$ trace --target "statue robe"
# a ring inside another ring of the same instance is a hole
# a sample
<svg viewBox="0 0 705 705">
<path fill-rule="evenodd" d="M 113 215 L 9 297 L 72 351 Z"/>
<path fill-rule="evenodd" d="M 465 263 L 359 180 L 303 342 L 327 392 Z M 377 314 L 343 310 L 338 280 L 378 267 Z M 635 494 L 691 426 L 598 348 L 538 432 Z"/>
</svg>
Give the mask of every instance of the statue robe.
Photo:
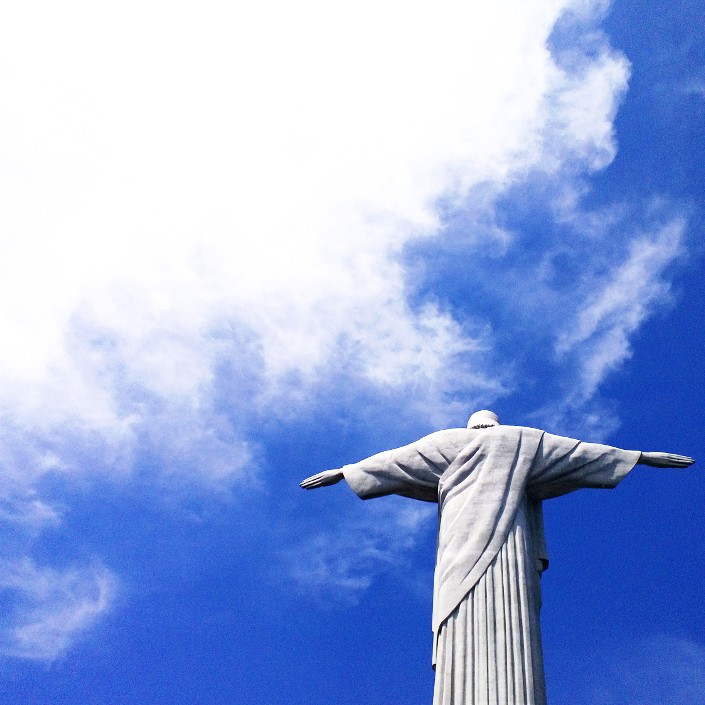
<svg viewBox="0 0 705 705">
<path fill-rule="evenodd" d="M 363 499 L 394 494 L 439 503 L 439 521 L 433 611 L 435 685 L 434 705 L 544 705 L 546 701 L 539 621 L 540 601 L 540 574 L 548 565 L 543 529 L 541 501 L 584 487 L 614 488 L 639 460 L 640 451 L 626 451 L 599 444 L 585 443 L 525 427 L 497 426 L 483 429 L 452 429 L 436 432 L 408 446 L 380 453 L 360 462 L 342 467 L 347 484 Z"/>
</svg>

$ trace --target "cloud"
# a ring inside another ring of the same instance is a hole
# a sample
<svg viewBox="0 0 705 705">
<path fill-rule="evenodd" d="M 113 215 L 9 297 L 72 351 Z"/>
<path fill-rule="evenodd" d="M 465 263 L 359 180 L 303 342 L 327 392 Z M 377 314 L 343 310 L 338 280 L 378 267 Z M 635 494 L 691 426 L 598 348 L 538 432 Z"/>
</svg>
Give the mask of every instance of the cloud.
<svg viewBox="0 0 705 705">
<path fill-rule="evenodd" d="M 580 180 L 615 157 L 613 120 L 628 81 L 629 64 L 597 28 L 605 2 L 494 2 L 370 0 L 345 5 L 320 2 L 208 3 L 193 14 L 186 5 L 126 1 L 117 8 L 76 2 L 17 4 L 0 30 L 0 87 L 6 107 L 0 116 L 0 189 L 7 195 L 0 222 L 4 248 L 0 264 L 0 411 L 3 419 L 0 488 L 5 517 L 24 532 L 26 555 L 42 530 L 60 527 L 64 499 L 47 478 L 124 480 L 137 471 L 169 493 L 196 486 L 225 495 L 262 472 L 257 433 L 263 419 L 294 420 L 337 393 L 358 389 L 386 400 L 402 396 L 419 423 L 443 424 L 472 399 L 487 404 L 515 389 L 522 365 L 504 350 L 491 310 L 452 300 L 444 286 L 428 287 L 428 273 L 457 213 L 467 214 L 468 230 L 457 258 L 486 290 L 495 285 L 509 311 L 507 330 L 531 311 L 527 301 L 563 305 L 573 326 L 564 330 L 551 312 L 535 317 L 525 348 L 550 340 L 564 369 L 577 370 L 585 399 L 629 353 L 629 337 L 667 289 L 668 247 L 676 247 L 676 230 L 648 228 L 635 240 L 593 221 L 601 240 L 634 241 L 618 268 L 601 269 L 603 261 L 583 242 L 585 271 L 595 288 L 570 293 L 549 277 L 554 250 L 500 222 L 501 205 L 533 180 L 546 184 L 554 222 L 580 216 Z M 352 546 L 320 536 L 317 551 L 300 556 L 308 572 L 353 594 L 381 569 L 409 549 L 391 531 L 410 514 L 388 515 L 369 539 L 356 529 L 363 568 L 358 571 L 342 557 Z M 496 259 L 482 270 L 470 263 L 484 238 Z M 433 254 L 420 266 L 411 266 L 409 250 L 423 241 Z M 526 253 L 531 247 L 546 255 L 542 270 Z M 637 283 L 637 295 L 624 298 L 620 287 Z M 509 284 L 525 279 L 522 302 Z M 86 602 L 100 612 L 99 596 Z"/>
<path fill-rule="evenodd" d="M 337 522 L 334 529 L 317 532 L 289 549 L 283 558 L 289 578 L 307 595 L 317 595 L 328 600 L 356 602 L 360 595 L 380 573 L 408 564 L 410 553 L 422 532 L 427 532 L 436 520 L 437 512 L 436 507 L 420 503 L 406 503 L 402 506 L 381 501 L 365 507 L 357 507 L 353 515 Z"/>
<path fill-rule="evenodd" d="M 611 121 L 626 82 L 626 61 L 601 40 L 599 53 L 559 66 L 545 47 L 563 5 L 555 2 L 525 4 L 508 1 L 491 10 L 457 2 L 412 5 L 391 1 L 334 10 L 319 2 L 245 8 L 215 4 L 198 16 L 153 2 L 138 7 L 128 3 L 117 13 L 70 4 L 59 13 L 48 3 L 41 13 L 17 10 L 15 29 L 2 38 L 5 69 L 0 81 L 11 108 L 3 116 L 4 185 L 11 194 L 0 228 L 12 245 L 3 256 L 1 319 L 7 344 L 0 353 L 0 376 L 6 393 L 0 402 L 22 438 L 32 434 L 42 449 L 49 445 L 63 468 L 84 466 L 56 437 L 73 437 L 72 447 L 89 445 L 102 473 L 128 472 L 147 439 L 165 467 L 182 458 L 184 447 L 203 447 L 215 420 L 223 453 L 185 464 L 188 473 L 227 481 L 252 460 L 242 425 L 274 400 L 305 404 L 321 373 L 354 356 L 357 378 L 388 388 L 415 378 L 428 396 L 422 404 L 434 414 L 453 393 L 503 388 L 500 370 L 480 367 L 473 353 L 489 344 L 432 301 L 408 304 L 409 280 L 399 257 L 406 242 L 442 232 L 438 201 L 461 203 L 473 187 L 486 182 L 499 191 L 532 169 L 556 169 L 567 160 L 583 160 L 591 169 L 607 163 L 614 151 Z M 227 360 L 252 403 L 221 414 L 213 407 Z"/>
<path fill-rule="evenodd" d="M 578 349 L 581 362 L 581 392 L 584 397 L 590 397 L 607 373 L 630 356 L 629 338 L 656 307 L 670 303 L 670 288 L 663 274 L 682 252 L 681 246 L 685 228 L 685 221 L 677 216 L 649 233 L 638 235 L 630 239 L 624 259 L 610 269 L 600 278 L 590 282 L 591 291 L 577 312 L 574 321 L 560 334 L 556 344 L 556 353 L 563 356 Z"/>
<path fill-rule="evenodd" d="M 671 283 L 689 247 L 686 207 L 662 198 L 648 198 L 643 202 L 617 202 L 588 206 L 595 197 L 586 181 L 571 174 L 571 164 L 557 174 L 533 173 L 528 182 L 515 184 L 501 198 L 479 193 L 436 250 L 429 246 L 417 247 L 412 259 L 413 266 L 424 266 L 431 291 L 450 281 L 448 303 L 457 316 L 471 321 L 478 310 L 486 313 L 489 331 L 483 335 L 489 368 L 505 370 L 496 397 L 510 395 L 512 406 L 524 407 L 524 422 L 568 434 L 605 440 L 620 422 L 604 392 L 609 378 L 631 357 L 633 336 L 650 317 L 669 310 L 680 294 Z"/>
<path fill-rule="evenodd" d="M 111 607 L 117 587 L 117 578 L 107 569 L 98 565 L 89 567 L 58 570 L 46 567 L 37 567 L 29 558 L 11 563 L 4 564 L 0 573 L 0 590 L 15 609 L 5 609 L 0 645 L 0 651 L 6 656 L 50 662 L 66 653 Z"/>
<path fill-rule="evenodd" d="M 673 304 L 669 273 L 683 253 L 686 225 L 684 217 L 652 204 L 647 210 L 648 230 L 630 234 L 617 240 L 618 244 L 605 242 L 633 219 L 607 211 L 601 225 L 592 214 L 588 219 L 592 246 L 605 247 L 602 255 L 586 260 L 568 298 L 564 299 L 555 331 L 554 344 L 555 364 L 562 368 L 566 381 L 558 398 L 537 412 L 551 427 L 595 438 L 606 438 L 618 425 L 618 419 L 605 406 L 600 396 L 601 387 L 610 374 L 632 356 L 631 337 L 649 317 Z"/>
<path fill-rule="evenodd" d="M 686 82 L 683 90 L 686 94 L 690 95 L 694 95 L 702 97 L 705 97 L 705 82 L 700 79 L 693 79 Z"/>
<path fill-rule="evenodd" d="M 593 686 L 588 697 L 582 701 L 591 704 L 612 705 L 680 705 L 684 703 L 691 705 L 700 705 L 705 702 L 705 645 L 690 639 L 663 635 L 649 638 L 627 647 L 621 652 L 621 656 L 605 667 L 607 671 L 601 684 Z"/>
</svg>

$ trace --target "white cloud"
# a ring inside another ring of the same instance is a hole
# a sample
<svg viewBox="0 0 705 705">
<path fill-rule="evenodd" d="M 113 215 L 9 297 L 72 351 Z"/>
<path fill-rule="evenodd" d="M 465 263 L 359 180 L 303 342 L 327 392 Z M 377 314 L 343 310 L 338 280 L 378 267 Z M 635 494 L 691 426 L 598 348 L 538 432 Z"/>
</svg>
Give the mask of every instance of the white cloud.
<svg viewBox="0 0 705 705">
<path fill-rule="evenodd" d="M 259 381 L 253 409 L 282 394 L 301 401 L 302 391 L 345 350 L 353 350 L 361 378 L 388 387 L 416 377 L 435 395 L 425 403 L 435 413 L 461 360 L 467 388 L 501 389 L 498 371 L 472 369 L 472 352 L 484 345 L 431 303 L 416 310 L 407 303 L 408 282 L 397 257 L 406 241 L 440 232 L 437 199 L 459 202 L 472 186 L 486 181 L 500 189 L 532 168 L 554 169 L 579 154 L 591 165 L 603 165 L 613 152 L 611 120 L 626 80 L 626 62 L 604 44 L 599 55 L 568 68 L 556 65 L 545 42 L 564 5 L 558 2 L 524 4 L 509 0 L 492 9 L 458 2 L 408 4 L 393 1 L 336 6 L 311 0 L 295 6 L 281 3 L 242 7 L 212 2 L 193 16 L 186 8 L 154 2 L 121 5 L 120 12 L 81 4 L 28 6 L 3 26 L 1 86 L 8 106 L 1 125 L 2 185 L 12 195 L 0 222 L 8 246 L 2 259 L 1 319 L 6 343 L 0 352 L 0 377 L 7 392 L 0 402 L 17 426 L 48 437 L 67 432 L 103 436 L 106 456 L 99 466 L 123 471 L 131 465 L 131 451 L 143 438 L 160 434 L 159 448 L 167 460 L 208 432 L 220 361 L 233 360 Z M 222 438 L 235 447 L 232 457 L 201 462 L 201 475 L 232 476 L 250 457 L 236 428 Z M 162 419 L 174 419 L 172 434 Z"/>
<path fill-rule="evenodd" d="M 701 705 L 705 702 L 705 645 L 689 639 L 663 635 L 643 640 L 639 643 L 630 645 L 623 649 L 618 656 L 613 655 L 609 664 L 605 664 L 605 671 L 601 683 L 588 690 L 589 694 L 583 701 L 587 704 L 614 705 Z"/>
<path fill-rule="evenodd" d="M 557 341 L 556 350 L 560 356 L 575 350 L 579 351 L 581 374 L 581 393 L 584 398 L 590 398 L 606 375 L 631 355 L 629 339 L 656 306 L 662 306 L 670 301 L 670 289 L 663 272 L 681 253 L 681 245 L 685 224 L 681 218 L 676 218 L 651 232 L 632 238 L 623 261 L 616 263 L 602 278 L 591 281 L 583 303 L 574 320 L 570 320 Z"/>
<path fill-rule="evenodd" d="M 618 103 L 626 86 L 626 78 L 629 72 L 628 63 L 624 57 L 618 57 L 604 48 L 598 57 L 582 63 L 580 68 L 572 67 L 581 73 L 578 81 L 574 75 L 566 77 L 569 85 L 558 95 L 549 119 L 557 122 L 566 142 L 565 148 L 592 170 L 604 168 L 612 161 L 616 153 L 616 145 L 614 139 L 613 123 Z M 584 108 L 590 104 L 590 111 Z"/>
<path fill-rule="evenodd" d="M 436 520 L 437 512 L 435 505 L 407 501 L 401 506 L 388 502 L 375 502 L 363 507 L 356 507 L 355 513 L 342 521 L 338 520 L 334 529 L 323 530 L 307 537 L 287 550 L 282 558 L 289 576 L 305 594 L 321 596 L 327 600 L 341 601 L 355 601 L 380 573 L 408 563 L 410 550 L 415 546 L 420 533 L 428 531 Z"/>
<path fill-rule="evenodd" d="M 543 334 L 552 345 L 552 354 L 547 361 L 555 370 L 556 387 L 540 407 L 532 413 L 531 422 L 559 433 L 604 441 L 619 427 L 619 419 L 612 404 L 602 394 L 605 381 L 632 356 L 631 339 L 645 321 L 657 312 L 665 310 L 675 302 L 670 283 L 673 267 L 685 253 L 686 220 L 665 202 L 655 201 L 647 205 L 640 214 L 636 207 L 615 206 L 588 212 L 581 210 L 578 199 L 570 191 L 559 198 L 557 215 L 570 239 L 569 244 L 549 242 L 538 266 L 530 310 L 543 316 Z M 642 227 L 634 225 L 638 221 L 645 223 Z"/>
<path fill-rule="evenodd" d="M 29 558 L 12 563 L 4 564 L 0 573 L 0 591 L 7 594 L 15 609 L 4 614 L 0 644 L 0 651 L 7 656 L 50 662 L 61 656 L 80 638 L 86 633 L 111 606 L 117 587 L 116 577 L 106 568 L 97 566 L 59 570 L 36 566 Z"/>
<path fill-rule="evenodd" d="M 259 468 L 248 430 L 262 414 L 293 414 L 313 404 L 324 380 L 376 388 L 382 393 L 404 390 L 408 409 L 435 423 L 457 410 L 457 397 L 492 399 L 507 390 L 507 372 L 492 363 L 493 328 L 473 311 L 455 311 L 431 294 L 417 302 L 418 283 L 401 256 L 409 242 L 443 235 L 444 213 L 468 204 L 469 194 L 486 193 L 477 220 L 492 219 L 497 198 L 534 173 L 564 178 L 604 167 L 615 154 L 612 120 L 627 84 L 628 63 L 594 26 L 606 3 L 502 0 L 494 3 L 382 0 L 332 4 L 320 1 L 247 3 L 203 2 L 197 8 L 154 0 L 107 5 L 74 1 L 15 3 L 0 27 L 0 188 L 7 197 L 0 218 L 3 252 L 0 261 L 0 412 L 5 420 L 2 497 L 9 517 L 36 532 L 60 522 L 61 506 L 39 492 L 38 482 L 49 473 L 124 477 L 146 456 L 171 486 L 193 483 L 227 490 L 246 468 L 251 481 Z M 577 333 L 560 337 L 559 349 L 580 356 L 582 384 L 594 387 L 628 352 L 628 337 L 651 308 L 661 285 L 652 279 L 640 289 L 642 298 L 619 301 L 618 289 L 668 257 L 659 255 L 659 236 L 643 236 L 654 252 L 645 259 L 635 251 L 623 268 L 602 280 L 598 303 L 574 306 Z M 350 546 L 308 556 L 319 566 L 312 573 L 354 592 L 384 563 L 408 549 L 383 528 L 362 542 L 363 572 L 338 559 Z M 567 8 L 572 15 L 565 31 L 574 49 L 570 55 L 547 48 L 552 29 Z M 41 618 L 20 639 L 61 643 Z M 510 252 L 513 234 L 497 225 L 491 233 Z M 99 613 L 102 599 L 92 597 L 84 614 Z M 401 519 L 396 515 L 380 522 L 393 529 Z"/>
</svg>

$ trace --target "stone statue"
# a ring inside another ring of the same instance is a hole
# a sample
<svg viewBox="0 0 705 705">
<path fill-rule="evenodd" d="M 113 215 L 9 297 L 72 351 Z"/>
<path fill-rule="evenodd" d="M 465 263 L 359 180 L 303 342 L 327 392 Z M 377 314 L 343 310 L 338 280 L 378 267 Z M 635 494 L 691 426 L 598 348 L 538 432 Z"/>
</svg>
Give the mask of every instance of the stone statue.
<svg viewBox="0 0 705 705">
<path fill-rule="evenodd" d="M 545 705 L 546 700 L 539 617 L 541 604 L 540 575 L 548 566 L 542 519 L 542 501 L 582 488 L 613 488 L 638 464 L 679 469 L 695 462 L 689 457 L 665 453 L 629 451 L 557 436 L 532 428 L 501 425 L 493 411 L 474 412 L 466 427 L 439 431 L 406 446 L 377 454 L 357 463 L 312 475 L 300 484 L 305 490 L 332 485 L 344 479 L 362 500 L 392 494 L 439 503 L 439 521 L 433 604 L 433 662 L 436 673 L 433 705 Z"/>
</svg>

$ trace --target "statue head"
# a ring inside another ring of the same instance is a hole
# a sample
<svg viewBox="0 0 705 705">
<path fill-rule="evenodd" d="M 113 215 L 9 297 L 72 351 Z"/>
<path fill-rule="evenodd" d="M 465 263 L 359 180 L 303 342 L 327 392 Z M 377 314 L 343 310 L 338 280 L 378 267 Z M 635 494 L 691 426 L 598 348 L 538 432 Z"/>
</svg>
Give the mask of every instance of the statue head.
<svg viewBox="0 0 705 705">
<path fill-rule="evenodd" d="M 498 417 L 494 412 L 487 410 L 480 410 L 472 414 L 468 422 L 467 427 L 473 429 L 484 428 L 501 425 Z"/>
</svg>

